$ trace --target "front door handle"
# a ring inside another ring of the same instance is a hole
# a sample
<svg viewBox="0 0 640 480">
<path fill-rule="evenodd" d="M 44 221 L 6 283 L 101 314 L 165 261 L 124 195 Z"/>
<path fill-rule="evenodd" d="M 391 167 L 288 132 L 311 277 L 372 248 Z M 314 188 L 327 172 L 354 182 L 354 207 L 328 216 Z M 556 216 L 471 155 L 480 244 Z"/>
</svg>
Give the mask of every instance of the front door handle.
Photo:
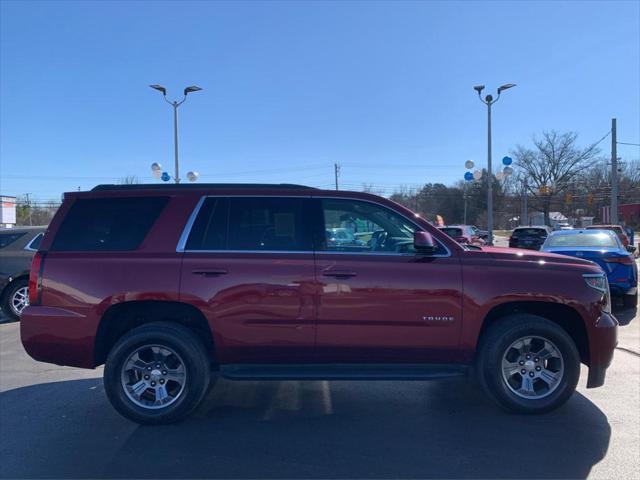
<svg viewBox="0 0 640 480">
<path fill-rule="evenodd" d="M 218 268 L 220 269 L 210 269 L 196 270 L 192 271 L 192 274 L 196 275 L 200 275 L 206 277 L 212 277 L 221 275 L 229 273 L 228 272 L 228 270 L 223 268 Z"/>
<path fill-rule="evenodd" d="M 335 270 L 324 270 L 322 273 L 323 277 L 324 276 L 339 278 L 349 278 L 353 277 L 357 275 L 357 273 L 353 271 Z"/>
</svg>

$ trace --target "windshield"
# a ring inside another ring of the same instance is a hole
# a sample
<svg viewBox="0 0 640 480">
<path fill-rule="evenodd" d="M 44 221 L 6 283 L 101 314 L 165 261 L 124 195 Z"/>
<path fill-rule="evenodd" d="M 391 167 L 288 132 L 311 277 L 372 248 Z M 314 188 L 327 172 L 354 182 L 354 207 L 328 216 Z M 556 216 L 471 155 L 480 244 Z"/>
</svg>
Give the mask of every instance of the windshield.
<svg viewBox="0 0 640 480">
<path fill-rule="evenodd" d="M 547 241 L 546 247 L 590 247 L 613 248 L 619 247 L 615 237 L 606 233 L 578 233 L 576 234 L 552 235 Z"/>
</svg>

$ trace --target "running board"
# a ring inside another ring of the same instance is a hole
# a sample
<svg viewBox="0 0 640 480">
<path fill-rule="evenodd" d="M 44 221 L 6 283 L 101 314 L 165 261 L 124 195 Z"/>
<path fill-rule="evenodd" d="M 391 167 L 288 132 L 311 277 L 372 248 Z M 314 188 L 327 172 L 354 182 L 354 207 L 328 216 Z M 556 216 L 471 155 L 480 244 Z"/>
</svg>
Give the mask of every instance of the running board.
<svg viewBox="0 0 640 480">
<path fill-rule="evenodd" d="M 223 377 L 234 380 L 429 380 L 463 376 L 467 375 L 470 366 L 454 364 L 225 364 L 220 366 L 220 372 Z"/>
</svg>

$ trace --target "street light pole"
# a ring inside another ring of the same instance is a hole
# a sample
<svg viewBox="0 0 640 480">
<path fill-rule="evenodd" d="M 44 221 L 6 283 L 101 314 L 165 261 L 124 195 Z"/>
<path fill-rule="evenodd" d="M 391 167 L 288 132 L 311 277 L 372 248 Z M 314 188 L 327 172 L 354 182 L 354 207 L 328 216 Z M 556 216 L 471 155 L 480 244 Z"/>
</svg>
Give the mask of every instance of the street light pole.
<svg viewBox="0 0 640 480">
<path fill-rule="evenodd" d="M 485 87 L 484 85 L 474 86 L 474 90 L 476 90 L 481 101 L 487 105 L 487 160 L 488 178 L 487 219 L 488 241 L 489 245 L 493 245 L 493 196 L 492 192 L 493 188 L 492 155 L 492 132 L 491 128 L 492 124 L 491 109 L 492 105 L 498 101 L 502 91 L 517 86 L 514 84 L 504 84 L 498 88 L 496 98 L 489 94 L 483 99 L 481 95 L 482 92 Z"/>
<path fill-rule="evenodd" d="M 192 92 L 196 92 L 202 90 L 202 88 L 195 86 L 190 86 L 184 89 L 184 98 L 179 102 L 175 100 L 172 102 L 166 98 L 166 88 L 160 85 L 154 84 L 149 86 L 150 87 L 161 92 L 165 101 L 173 107 L 174 115 L 173 114 L 174 120 L 174 183 L 180 183 L 179 170 L 179 160 L 178 137 L 178 107 L 185 102 L 188 94 Z"/>
<path fill-rule="evenodd" d="M 175 101 L 172 103 L 174 111 L 174 170 L 175 172 L 174 177 L 175 183 L 180 183 L 179 170 L 179 165 L 178 142 L 178 108 L 179 104 Z"/>
</svg>

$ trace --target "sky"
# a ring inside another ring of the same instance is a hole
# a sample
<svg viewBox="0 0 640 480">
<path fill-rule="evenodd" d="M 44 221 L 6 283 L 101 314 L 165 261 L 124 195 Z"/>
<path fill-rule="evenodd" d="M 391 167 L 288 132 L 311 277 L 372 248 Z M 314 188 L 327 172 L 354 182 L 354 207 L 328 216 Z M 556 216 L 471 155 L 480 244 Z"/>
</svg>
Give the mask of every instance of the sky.
<svg viewBox="0 0 640 480">
<path fill-rule="evenodd" d="M 532 136 L 545 130 L 576 131 L 580 145 L 593 144 L 609 131 L 612 117 L 617 117 L 619 142 L 640 143 L 640 1 L 503 2 L 310 2 L 246 2 L 2 1 L 0 5 L 0 194 L 29 195 L 38 202 L 59 198 L 63 191 L 91 188 L 98 183 L 116 183 L 130 174 L 145 182 L 160 182 L 151 176 L 150 163 L 158 162 L 173 175 L 173 110 L 149 84 L 165 85 L 169 99 L 181 99 L 184 86 L 201 86 L 179 109 L 181 177 L 189 170 L 199 171 L 201 182 L 288 182 L 334 189 L 334 163 L 341 164 L 340 188 L 360 190 L 365 183 L 388 195 L 397 189 L 432 182 L 453 183 L 463 178 L 465 161 L 472 158 L 480 168 L 486 166 L 486 109 L 471 87 L 483 83 L 492 94 L 501 83 L 517 83 L 493 106 L 493 139 L 495 164 L 518 144 L 531 145 Z M 624 160 L 640 159 L 640 148 L 620 145 L 617 153 Z M 609 138 L 602 142 L 603 156 L 610 153 Z"/>
</svg>

